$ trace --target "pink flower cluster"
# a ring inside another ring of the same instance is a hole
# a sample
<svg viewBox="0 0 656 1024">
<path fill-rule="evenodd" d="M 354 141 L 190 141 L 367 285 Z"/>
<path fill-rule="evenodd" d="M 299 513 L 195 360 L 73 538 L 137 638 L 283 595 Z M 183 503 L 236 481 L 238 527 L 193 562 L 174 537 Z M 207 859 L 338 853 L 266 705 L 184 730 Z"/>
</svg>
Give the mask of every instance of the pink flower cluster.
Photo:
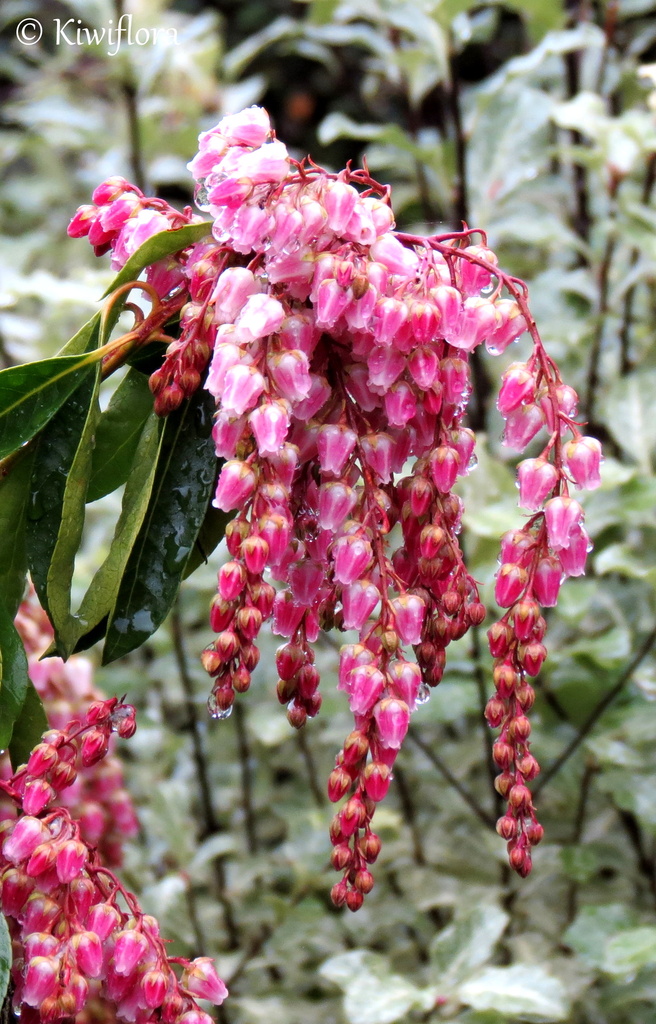
<svg viewBox="0 0 656 1024">
<path fill-rule="evenodd" d="M 109 740 L 108 752 L 101 762 L 79 768 L 75 780 L 57 793 L 57 804 L 66 807 L 78 822 L 83 841 L 97 848 L 104 864 L 110 867 L 119 866 L 122 862 L 124 842 L 137 834 L 139 825 L 133 803 L 125 787 L 120 760 L 111 754 L 115 743 L 112 736 Z M 82 719 L 91 703 L 104 699 L 104 695 L 93 683 L 92 666 L 89 660 L 77 655 L 64 662 L 59 658 L 40 659 L 51 643 L 53 634 L 48 618 L 38 603 L 32 589 L 17 613 L 15 624 L 26 650 L 30 677 L 44 705 L 50 726 L 54 729 L 62 729 L 73 719 Z M 8 755 L 4 755 L 0 762 L 0 777 L 9 778 L 12 773 Z M 0 818 L 16 815 L 10 802 L 0 808 Z"/>
<path fill-rule="evenodd" d="M 14 945 L 12 971 L 14 1008 L 24 1024 L 49 1024 L 87 1014 L 89 1005 L 100 1004 L 120 1020 L 142 1024 L 211 1024 L 212 1018 L 198 1007 L 195 996 L 220 1004 L 228 992 L 208 957 L 191 962 L 168 959 L 156 919 L 143 913 L 135 897 L 126 890 L 103 864 L 97 850 L 84 841 L 79 824 L 63 807 L 51 807 L 58 794 L 74 782 L 78 770 L 97 763 L 106 755 L 112 731 L 125 738 L 133 734 L 136 726 L 133 708 L 114 699 L 92 702 L 83 717 L 62 730 L 49 730 L 27 760 L 0 788 L 14 801 L 20 817 L 0 824 L 0 890 L 2 911 L 7 918 Z M 171 963 L 183 964 L 182 977 L 179 981 Z M 93 1013 L 90 1019 L 103 1019 L 103 1014 Z"/>
<path fill-rule="evenodd" d="M 498 355 L 527 330 L 535 348 L 526 366 L 514 364 L 505 374 L 498 405 L 506 421 L 506 444 L 521 450 L 546 426 L 550 437 L 541 455 L 520 465 L 520 501 L 534 512 L 516 544 L 506 540 L 496 596 L 508 611 L 497 629 L 510 635 L 500 661 L 515 674 L 498 692 L 489 720 L 503 729 L 497 748 L 512 809 L 502 831 L 511 844 L 511 863 L 524 874 L 530 865 L 525 845 L 537 840 L 532 807 L 518 787 L 538 769 L 528 753 L 526 717 L 532 691 L 524 679 L 537 666 L 544 627 L 540 616 L 518 633 L 518 601 L 527 607 L 556 593 L 561 575 L 582 572 L 587 544 L 580 508 L 568 495 L 569 482 L 593 487 L 598 478 L 598 442 L 581 436 L 574 421 L 576 396 L 545 353 L 527 304 L 525 285 L 501 271 L 481 231 L 426 238 L 395 233 L 389 193 L 364 170 L 330 174 L 309 161 L 295 162 L 274 135 L 266 111 L 254 107 L 228 117 L 200 137 L 199 152 L 188 166 L 197 182 L 196 202 L 211 214 L 213 239 L 185 256 L 184 274 L 191 281 L 198 260 L 198 290 L 190 317 L 213 350 L 205 385 L 217 402 L 213 435 L 222 467 L 213 504 L 235 516 L 225 535 L 231 559 L 221 569 L 210 618 L 217 637 L 201 658 L 213 680 L 210 713 L 225 718 L 237 694 L 246 690 L 259 656 L 255 641 L 264 622 L 271 619 L 274 632 L 287 640 L 277 653 L 278 697 L 297 728 L 320 710 L 319 677 L 311 646 L 321 629 L 357 630 L 358 638 L 341 649 L 338 688 L 345 693 L 355 720 L 328 783 L 331 800 L 347 800 L 332 822 L 333 864 L 344 876 L 333 889 L 333 900 L 356 910 L 374 883 L 369 868 L 381 846 L 370 825 L 376 804 L 384 797 L 412 713 L 443 676 L 447 646 L 486 615 L 458 542 L 463 507 L 454 485 L 475 466 L 475 436 L 465 423 L 471 388 L 470 354 L 481 345 Z M 169 349 L 166 387 L 186 373 Z"/>
</svg>

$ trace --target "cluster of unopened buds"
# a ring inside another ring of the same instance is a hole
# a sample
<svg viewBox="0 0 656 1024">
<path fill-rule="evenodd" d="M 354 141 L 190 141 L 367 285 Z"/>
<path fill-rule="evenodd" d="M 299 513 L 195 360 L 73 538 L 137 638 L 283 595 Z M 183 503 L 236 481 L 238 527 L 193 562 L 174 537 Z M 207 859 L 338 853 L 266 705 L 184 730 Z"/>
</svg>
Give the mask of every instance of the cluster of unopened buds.
<svg viewBox="0 0 656 1024">
<path fill-rule="evenodd" d="M 496 356 L 527 330 L 534 342 L 531 358 L 506 370 L 499 400 L 507 446 L 521 451 L 546 427 L 548 438 L 540 456 L 520 464 L 520 503 L 533 513 L 523 529 L 505 538 L 496 596 L 507 613 L 490 631 L 497 693 L 488 706 L 488 720 L 502 730 L 494 755 L 502 772 L 497 785 L 510 806 L 498 829 L 509 842 L 511 864 L 523 875 L 530 869 L 530 848 L 541 836 L 526 783 L 539 769 L 528 749 L 528 710 L 534 694 L 525 677 L 536 674 L 544 656 L 542 606 L 554 605 L 562 577 L 582 573 L 588 546 L 581 507 L 567 493 L 571 483 L 589 488 L 598 484 L 599 444 L 582 436 L 575 422 L 576 397 L 544 350 L 528 307 L 525 285 L 501 271 L 481 231 L 423 238 L 395 232 L 389 192 L 364 170 L 330 174 L 309 161 L 294 161 L 274 134 L 265 110 L 254 107 L 226 118 L 200 137 L 199 152 L 188 166 L 197 183 L 196 204 L 210 214 L 212 238 L 177 254 L 175 260 L 188 284 L 182 331 L 152 383 L 160 411 L 187 395 L 189 334 L 210 363 L 204 384 L 217 401 L 214 437 L 221 468 L 214 504 L 235 516 L 225 533 L 230 559 L 221 569 L 210 621 L 218 637 L 201 658 L 214 683 L 208 706 L 215 718 L 229 715 L 236 694 L 247 690 L 259 656 L 256 639 L 266 620 L 288 641 L 277 651 L 278 695 L 293 725 L 300 727 L 320 709 L 319 678 L 311 646 L 321 629 L 357 630 L 359 638 L 341 650 L 338 688 L 345 693 L 355 720 L 329 780 L 330 799 L 347 800 L 331 824 L 334 865 L 344 876 L 331 892 L 335 903 L 357 909 L 374 882 L 370 870 L 381 844 L 370 827 L 376 804 L 385 796 L 410 717 L 443 676 L 447 646 L 486 618 L 476 583 L 466 569 L 458 539 L 464 506 L 453 488 L 475 466 L 475 436 L 465 423 L 471 388 L 470 354 L 483 344 Z"/>
<path fill-rule="evenodd" d="M 65 807 L 53 806 L 64 789 L 74 784 L 78 772 L 98 763 L 106 756 L 112 732 L 124 738 L 132 736 L 136 727 L 134 708 L 114 698 L 89 704 L 84 716 L 64 729 L 50 729 L 28 758 L 0 787 L 13 802 L 20 816 L 0 823 L 0 890 L 2 911 L 8 922 L 14 947 L 12 970 L 14 1008 L 24 1024 L 51 1024 L 63 1020 L 119 1019 L 140 1024 L 211 1024 L 212 1018 L 197 1005 L 196 997 L 220 1004 L 228 993 L 209 958 L 201 957 L 192 962 L 167 956 L 156 919 L 143 913 L 134 895 L 127 891 L 104 864 L 97 850 L 84 841 L 79 824 Z M 183 966 L 180 980 L 171 964 Z"/>
<path fill-rule="evenodd" d="M 109 739 L 108 753 L 103 759 L 88 766 L 81 766 L 74 781 L 58 792 L 56 802 L 67 808 L 78 823 L 83 841 L 97 848 L 104 866 L 115 867 L 122 863 L 124 843 L 138 833 L 139 825 L 134 805 L 125 787 L 121 763 L 113 753 L 114 736 Z M 63 729 L 71 720 L 83 718 L 91 703 L 104 699 L 104 694 L 93 684 L 93 666 L 86 657 L 75 655 L 66 662 L 56 657 L 41 658 L 51 644 L 54 632 L 31 587 L 16 616 L 15 624 L 27 654 L 29 675 L 43 703 L 49 725 L 55 729 Z M 16 811 L 12 801 L 0 794 L 0 819 L 15 817 Z M 8 753 L 0 757 L 0 778 L 9 779 L 12 769 Z"/>
</svg>

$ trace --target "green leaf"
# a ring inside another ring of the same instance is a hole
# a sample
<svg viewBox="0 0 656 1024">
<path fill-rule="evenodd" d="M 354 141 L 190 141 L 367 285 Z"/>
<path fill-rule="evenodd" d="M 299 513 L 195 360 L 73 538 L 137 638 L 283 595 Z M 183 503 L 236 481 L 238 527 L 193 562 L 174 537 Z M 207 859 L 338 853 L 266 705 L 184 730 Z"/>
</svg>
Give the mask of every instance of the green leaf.
<svg viewBox="0 0 656 1024">
<path fill-rule="evenodd" d="M 10 741 L 15 722 L 19 716 L 25 700 L 29 681 L 27 660 L 24 648 L 11 616 L 4 605 L 0 604 L 0 749 L 5 749 Z"/>
<path fill-rule="evenodd" d="M 86 500 L 90 503 L 118 488 L 126 482 L 145 424 L 152 410 L 153 402 L 146 376 L 131 368 L 114 393 L 105 412 L 101 416 L 96 429 L 91 473 Z"/>
<path fill-rule="evenodd" d="M 82 383 L 52 420 L 47 431 L 40 435 L 37 441 L 33 469 L 30 502 L 27 514 L 26 542 L 29 568 L 41 605 L 49 612 L 48 589 L 48 577 L 51 563 L 62 523 L 63 503 L 70 471 L 78 449 L 95 391 L 95 380 L 89 379 Z"/>
<path fill-rule="evenodd" d="M 174 253 L 178 252 L 199 241 L 211 233 L 211 224 L 207 222 L 188 225 L 174 230 L 160 232 L 146 240 L 129 259 L 108 287 L 103 297 L 107 296 L 123 285 L 138 278 L 140 274 L 145 268 Z"/>
<path fill-rule="evenodd" d="M 494 904 L 473 907 L 469 912 L 462 914 L 450 925 L 441 931 L 432 942 L 430 952 L 433 977 L 442 990 L 461 983 L 490 958 L 509 921 L 508 915 Z"/>
<path fill-rule="evenodd" d="M 108 555 L 94 576 L 76 614 L 76 629 L 70 645 L 70 649 L 79 649 L 80 641 L 91 633 L 95 636 L 96 627 L 108 616 L 114 604 L 127 562 L 145 516 L 155 478 L 163 421 L 152 412 L 141 432 L 123 497 L 122 506 Z"/>
<path fill-rule="evenodd" d="M 98 392 L 100 384 L 100 365 L 98 365 L 93 383 L 89 381 L 90 395 L 87 413 L 74 457 L 67 475 L 61 506 L 61 520 L 47 573 L 47 603 L 59 653 L 64 657 L 68 657 L 74 645 L 76 623 L 71 614 L 71 588 L 74 572 L 76 555 L 83 535 L 86 495 L 91 469 L 95 430 L 100 413 L 98 403 Z"/>
<path fill-rule="evenodd" d="M 569 1012 L 569 1003 L 564 987 L 559 979 L 551 976 L 539 966 L 518 963 L 508 967 L 490 967 L 461 986 L 458 991 L 458 998 L 478 1011 L 495 1010 L 508 1016 L 526 1021 L 550 1022 L 566 1020 Z"/>
<path fill-rule="evenodd" d="M 40 741 L 42 735 L 48 728 L 48 721 L 40 698 L 33 684 L 29 681 L 24 702 L 20 714 L 15 723 L 9 747 L 10 758 L 14 771 L 20 765 L 27 762 L 30 752 Z"/>
<path fill-rule="evenodd" d="M 357 949 L 333 957 L 322 964 L 319 973 L 339 986 L 345 992 L 344 1005 L 345 1015 L 350 1024 L 387 1024 L 405 1017 L 413 1009 L 429 1010 L 434 1006 L 437 989 L 420 989 L 402 976 L 393 973 L 388 959 L 363 949 Z"/>
<path fill-rule="evenodd" d="M 52 418 L 82 381 L 99 357 L 94 353 L 79 355 L 59 356 L 37 362 L 24 364 L 0 371 L 0 459 L 15 451 L 37 434 Z"/>
<path fill-rule="evenodd" d="M 622 977 L 634 976 L 639 970 L 645 967 L 656 964 L 656 927 L 644 927 L 624 930 L 606 941 L 602 968 L 605 972 Z"/>
<path fill-rule="evenodd" d="M 635 923 L 635 915 L 628 906 L 619 903 L 583 907 L 572 924 L 563 935 L 563 942 L 576 952 L 585 964 L 595 967 L 601 967 L 605 955 L 604 950 L 607 939 L 617 933 L 619 928 L 628 928 Z"/>
<path fill-rule="evenodd" d="M 6 921 L 3 915 L 0 913 L 0 1006 L 4 1001 L 8 991 L 12 959 L 12 945 Z"/>
<path fill-rule="evenodd" d="M 211 432 L 213 401 L 207 392 L 201 390 L 166 420 L 151 498 L 142 527 L 132 549 L 111 614 L 103 656 L 103 664 L 108 663 L 128 653 L 144 642 L 164 620 L 174 600 L 208 506 L 215 478 L 216 460 Z"/>
<path fill-rule="evenodd" d="M 226 513 L 210 505 L 201 526 L 195 543 L 184 571 L 184 579 L 188 578 L 201 564 L 205 563 L 210 555 L 224 537 L 226 528 L 235 513 Z"/>
<path fill-rule="evenodd" d="M 20 454 L 4 478 L 0 478 L 0 592 L 10 616 L 14 616 L 23 597 L 27 568 L 27 559 L 25 538 L 26 520 L 26 513 L 29 501 L 31 477 L 34 451 L 26 448 Z"/>
<path fill-rule="evenodd" d="M 652 454 L 656 445 L 656 418 L 653 413 L 656 402 L 656 369 L 645 369 L 633 373 L 628 376 L 615 378 L 610 387 L 604 403 L 605 421 L 614 438 L 626 454 L 637 462 L 645 474 L 650 475 L 652 470 Z"/>
</svg>

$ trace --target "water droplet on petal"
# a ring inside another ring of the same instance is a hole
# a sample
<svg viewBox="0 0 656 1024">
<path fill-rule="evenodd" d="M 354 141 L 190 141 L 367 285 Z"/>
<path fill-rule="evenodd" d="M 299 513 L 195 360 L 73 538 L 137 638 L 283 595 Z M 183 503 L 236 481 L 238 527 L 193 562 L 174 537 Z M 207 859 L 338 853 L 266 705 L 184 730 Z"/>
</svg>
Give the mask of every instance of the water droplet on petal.
<svg viewBox="0 0 656 1024">
<path fill-rule="evenodd" d="M 426 704 L 430 698 L 431 694 L 431 688 L 426 682 L 422 682 L 419 687 L 416 697 L 416 704 L 421 705 Z"/>
<path fill-rule="evenodd" d="M 467 474 L 473 471 L 478 465 L 478 459 L 476 454 L 472 454 L 468 462 L 467 467 Z"/>
<path fill-rule="evenodd" d="M 211 717 L 216 720 L 224 720 L 231 716 L 232 710 L 232 705 L 225 709 L 220 708 L 216 697 L 214 693 L 211 693 L 207 701 L 208 710 Z"/>
</svg>

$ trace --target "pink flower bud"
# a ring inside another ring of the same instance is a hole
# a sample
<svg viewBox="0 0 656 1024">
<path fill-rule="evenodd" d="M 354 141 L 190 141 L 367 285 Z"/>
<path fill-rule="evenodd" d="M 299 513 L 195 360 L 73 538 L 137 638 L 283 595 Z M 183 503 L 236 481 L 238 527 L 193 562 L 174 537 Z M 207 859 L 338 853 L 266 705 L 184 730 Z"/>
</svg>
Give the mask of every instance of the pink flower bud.
<svg viewBox="0 0 656 1024">
<path fill-rule="evenodd" d="M 35 882 L 21 870 L 14 868 L 9 868 L 4 871 L 1 879 L 2 907 L 2 913 L 17 918 L 34 888 Z"/>
<path fill-rule="evenodd" d="M 45 999 L 51 995 L 57 987 L 59 970 L 59 961 L 56 957 L 37 956 L 30 960 L 27 965 L 22 993 L 22 1001 L 28 1005 L 36 1008 L 40 1006 Z"/>
<path fill-rule="evenodd" d="M 213 502 L 214 506 L 225 511 L 230 511 L 242 508 L 251 496 L 255 488 L 256 478 L 254 471 L 248 464 L 236 459 L 227 461 L 222 468 Z"/>
<path fill-rule="evenodd" d="M 364 786 L 368 797 L 375 802 L 380 802 L 386 795 L 389 789 L 391 778 L 391 770 L 387 764 L 380 762 L 371 762 L 366 768 L 363 774 Z"/>
<path fill-rule="evenodd" d="M 152 1009 L 161 1006 L 168 989 L 169 979 L 162 969 L 156 968 L 148 971 L 143 975 L 140 986 L 143 993 L 143 997 L 147 1006 Z"/>
<path fill-rule="evenodd" d="M 381 694 L 385 684 L 385 677 L 373 664 L 357 666 L 350 671 L 348 682 L 349 706 L 352 712 L 357 715 L 367 715 L 371 710 Z"/>
<path fill-rule="evenodd" d="M 380 595 L 377 587 L 367 579 L 357 580 L 349 586 L 342 588 L 341 598 L 343 609 L 343 623 L 344 629 L 361 629 L 380 600 Z"/>
<path fill-rule="evenodd" d="M 528 576 L 527 571 L 514 563 L 506 563 L 501 565 L 496 577 L 495 592 L 495 600 L 500 607 L 510 607 L 520 598 L 527 584 Z"/>
<path fill-rule="evenodd" d="M 430 454 L 430 470 L 433 481 L 440 492 L 446 494 L 452 490 L 460 468 L 460 460 L 456 450 L 446 445 L 440 445 Z"/>
<path fill-rule="evenodd" d="M 6 858 L 16 864 L 27 859 L 38 846 L 49 836 L 49 832 L 39 819 L 29 816 L 22 816 L 16 823 L 8 836 L 4 841 L 2 851 Z"/>
<path fill-rule="evenodd" d="M 56 796 L 55 791 L 51 785 L 42 779 L 28 781 L 25 787 L 25 791 L 23 797 L 23 808 L 26 814 L 31 815 L 36 815 L 43 811 Z"/>
<path fill-rule="evenodd" d="M 418 347 L 408 357 L 408 369 L 413 379 L 420 389 L 426 390 L 432 387 L 439 378 L 439 360 L 434 350 L 428 347 Z"/>
<path fill-rule="evenodd" d="M 122 976 L 128 976 L 145 955 L 149 947 L 149 942 L 145 935 L 133 929 L 128 929 L 117 933 L 112 960 L 115 973 Z"/>
<path fill-rule="evenodd" d="M 209 1000 L 216 1005 L 220 1005 L 227 996 L 228 991 L 224 983 L 219 977 L 212 959 L 208 957 L 199 957 L 192 961 L 189 967 L 184 971 L 182 979 L 182 986 L 190 991 L 196 997 Z"/>
<path fill-rule="evenodd" d="M 25 869 L 28 875 L 35 878 L 48 872 L 55 863 L 58 851 L 58 848 L 50 837 L 35 849 L 27 862 Z"/>
<path fill-rule="evenodd" d="M 507 417 L 510 413 L 524 404 L 531 404 L 535 398 L 536 383 L 533 375 L 523 363 L 512 363 L 503 375 L 497 406 L 502 416 Z"/>
<path fill-rule="evenodd" d="M 390 602 L 395 618 L 395 627 L 402 640 L 406 644 L 420 644 L 423 624 L 426 608 L 424 601 L 419 596 L 411 594 L 404 594 Z"/>
<path fill-rule="evenodd" d="M 379 741 L 383 748 L 399 749 L 407 732 L 410 718 L 408 704 L 396 698 L 387 698 L 376 705 L 374 711 Z"/>
<path fill-rule="evenodd" d="M 189 1010 L 176 1018 L 175 1024 L 214 1024 L 214 1020 L 210 1015 L 199 1009 L 194 1010 Z"/>
<path fill-rule="evenodd" d="M 471 386 L 468 365 L 464 360 L 458 357 L 450 357 L 442 361 L 440 367 L 442 384 L 444 389 L 444 399 L 447 403 L 455 405 L 466 402 L 471 392 Z"/>
<path fill-rule="evenodd" d="M 71 882 L 83 870 L 88 858 L 88 852 L 86 847 L 83 843 L 73 840 L 67 840 L 61 847 L 57 853 L 56 860 L 56 871 L 60 882 L 65 883 Z"/>
<path fill-rule="evenodd" d="M 371 563 L 373 556 L 371 545 L 364 537 L 354 536 L 347 536 L 338 539 L 333 546 L 334 568 L 334 577 L 339 582 L 347 586 L 362 576 Z"/>
<path fill-rule="evenodd" d="M 93 205 L 82 205 L 78 209 L 68 225 L 67 232 L 68 236 L 74 238 L 84 237 L 88 234 L 91 226 L 97 220 L 98 212 L 98 208 Z"/>
<path fill-rule="evenodd" d="M 39 743 L 32 751 L 29 758 L 27 767 L 28 775 L 36 777 L 44 775 L 54 766 L 58 759 L 58 754 L 57 749 L 50 744 L 46 743 Z"/>
<path fill-rule="evenodd" d="M 88 767 L 100 761 L 107 753 L 109 746 L 109 736 L 104 729 L 94 728 L 84 735 L 81 746 L 81 759 L 84 767 Z"/>
<path fill-rule="evenodd" d="M 305 613 L 305 608 L 294 601 L 291 594 L 287 591 L 278 592 L 274 602 L 273 615 L 273 632 L 278 635 L 289 637 L 293 635 Z"/>
<path fill-rule="evenodd" d="M 560 560 L 554 556 L 547 556 L 539 560 L 535 573 L 533 588 L 536 599 L 544 607 L 554 607 L 557 603 L 559 590 L 562 582 L 563 570 Z"/>
<path fill-rule="evenodd" d="M 60 906 L 54 901 L 35 890 L 28 898 L 22 909 L 19 919 L 22 925 L 23 934 L 29 934 L 33 932 L 42 932 L 49 931 L 53 923 L 62 913 Z"/>
<path fill-rule="evenodd" d="M 80 972 L 89 978 L 95 978 L 100 976 L 103 964 L 103 949 L 101 941 L 96 931 L 82 931 L 73 935 L 70 941 L 71 946 L 74 950 L 76 963 Z"/>
<path fill-rule="evenodd" d="M 560 496 L 551 499 L 546 503 L 544 511 L 549 544 L 553 551 L 558 551 L 569 546 L 575 530 L 579 527 L 583 518 L 583 510 L 575 499 Z"/>
<path fill-rule="evenodd" d="M 601 483 L 600 473 L 601 455 L 601 446 L 599 441 L 591 437 L 583 437 L 570 441 L 564 448 L 564 459 L 569 472 L 577 487 L 589 490 L 597 488 Z"/>
<path fill-rule="evenodd" d="M 519 505 L 530 510 L 538 510 L 557 483 L 559 475 L 554 465 L 541 458 L 523 460 L 518 467 L 519 494 L 520 492 Z"/>
<path fill-rule="evenodd" d="M 93 932 L 97 935 L 103 944 L 111 933 L 116 928 L 120 921 L 120 915 L 116 908 L 109 904 L 105 903 L 99 903 L 92 907 L 86 919 L 86 926 L 88 931 Z"/>
<path fill-rule="evenodd" d="M 499 355 L 528 328 L 526 321 L 515 301 L 508 299 L 503 299 L 495 301 L 495 306 L 499 320 L 499 326 L 487 337 L 486 348 L 491 355 Z"/>
<path fill-rule="evenodd" d="M 473 296 L 465 300 L 458 324 L 457 330 L 450 340 L 451 344 L 462 351 L 470 352 L 493 333 L 497 327 L 499 320 L 494 304 L 488 300 L 477 296 Z"/>
<path fill-rule="evenodd" d="M 393 426 L 404 427 L 414 416 L 417 410 L 417 398 L 410 385 L 402 381 L 393 385 L 384 397 L 385 410 L 389 421 Z"/>
</svg>

